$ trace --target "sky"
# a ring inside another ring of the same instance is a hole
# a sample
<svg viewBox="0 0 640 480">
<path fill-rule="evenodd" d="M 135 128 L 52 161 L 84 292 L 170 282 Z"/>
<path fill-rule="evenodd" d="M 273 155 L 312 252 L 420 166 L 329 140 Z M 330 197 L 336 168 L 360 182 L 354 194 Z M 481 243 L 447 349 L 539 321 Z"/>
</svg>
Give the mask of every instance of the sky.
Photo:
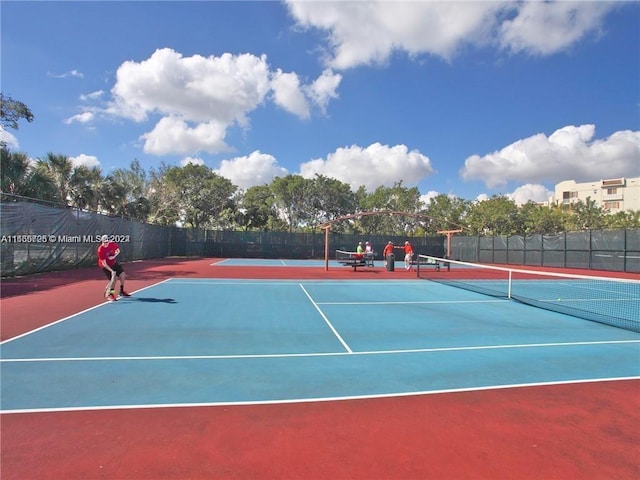
<svg viewBox="0 0 640 480">
<path fill-rule="evenodd" d="M 318 173 L 373 192 L 379 185 L 417 187 L 425 201 L 440 193 L 471 200 L 505 194 L 519 203 L 548 200 L 556 183 L 566 180 L 589 182 L 609 178 L 640 176 L 640 2 L 586 1 L 340 1 L 5 1 L 1 2 L 1 92 L 28 105 L 35 118 L 31 124 L 21 120 L 18 130 L 0 131 L 10 148 L 37 160 L 51 153 L 68 156 L 76 165 L 98 166 L 104 176 L 137 160 L 146 171 L 165 165 L 203 164 L 241 188 L 270 183 L 274 177 L 297 173 L 311 179 Z"/>
</svg>

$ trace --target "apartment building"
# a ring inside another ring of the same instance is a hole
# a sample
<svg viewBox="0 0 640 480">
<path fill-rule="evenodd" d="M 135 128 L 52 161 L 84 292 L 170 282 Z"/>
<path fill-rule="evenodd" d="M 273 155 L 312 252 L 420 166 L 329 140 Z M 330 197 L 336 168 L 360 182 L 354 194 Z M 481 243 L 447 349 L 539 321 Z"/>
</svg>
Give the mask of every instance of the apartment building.
<svg viewBox="0 0 640 480">
<path fill-rule="evenodd" d="M 611 213 L 631 210 L 636 211 L 640 210 L 640 177 L 632 178 L 626 178 L 625 177 L 582 183 L 577 183 L 573 180 L 569 180 L 558 183 L 555 187 L 554 197 L 552 197 L 550 203 L 557 205 L 570 205 L 579 201 L 585 203 L 588 201 L 595 201 L 596 205 Z"/>
</svg>

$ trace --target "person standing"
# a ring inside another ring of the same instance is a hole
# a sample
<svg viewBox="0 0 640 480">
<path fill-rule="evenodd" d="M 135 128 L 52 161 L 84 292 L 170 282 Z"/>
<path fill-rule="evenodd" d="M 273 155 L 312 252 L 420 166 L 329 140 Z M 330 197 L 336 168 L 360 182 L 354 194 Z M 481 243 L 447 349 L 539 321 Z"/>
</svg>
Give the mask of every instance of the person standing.
<svg viewBox="0 0 640 480">
<path fill-rule="evenodd" d="M 368 266 L 374 267 L 374 253 L 373 248 L 370 242 L 368 240 L 365 244 L 365 248 L 364 252 L 365 260 Z"/>
<path fill-rule="evenodd" d="M 356 254 L 355 258 L 358 260 L 360 260 L 364 258 L 363 251 L 362 242 L 359 242 L 357 247 L 356 250 Z"/>
<path fill-rule="evenodd" d="M 404 247 L 403 247 L 405 254 L 404 260 L 405 266 L 406 271 L 412 270 L 412 265 L 413 253 L 414 255 L 413 249 L 409 241 L 405 241 Z"/>
<path fill-rule="evenodd" d="M 388 256 L 392 254 L 393 253 L 394 247 L 393 242 L 389 241 L 386 246 L 385 245 L 383 252 L 384 264 L 385 268 L 387 266 L 387 262 Z"/>
<path fill-rule="evenodd" d="M 122 266 L 117 260 L 117 257 L 120 253 L 120 249 L 117 243 L 109 241 L 108 235 L 102 235 L 100 244 L 97 249 L 98 265 L 102 270 L 109 281 L 105 290 L 105 298 L 112 302 L 117 300 L 114 287 L 117 279 L 120 283 L 119 297 L 128 297 L 131 295 L 124 290 L 126 275 Z"/>
</svg>

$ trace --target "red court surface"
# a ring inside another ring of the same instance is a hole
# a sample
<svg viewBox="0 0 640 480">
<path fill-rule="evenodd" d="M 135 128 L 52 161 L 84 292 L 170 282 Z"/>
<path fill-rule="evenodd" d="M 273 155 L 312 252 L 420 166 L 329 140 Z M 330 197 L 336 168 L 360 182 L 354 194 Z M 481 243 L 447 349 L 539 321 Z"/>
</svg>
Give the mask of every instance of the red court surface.
<svg viewBox="0 0 640 480">
<path fill-rule="evenodd" d="M 499 479 L 640 479 L 640 379 L 384 398 L 286 404 L 2 414 L 1 418 L 0 475 L 1 480 L 64 479 Z M 96 267 L 84 270 L 39 275 L 2 281 L 1 334 L 3 341 L 103 302 L 104 277 Z M 414 279 L 415 273 L 401 270 L 333 268 L 279 267 L 210 267 L 214 259 L 169 259 L 126 264 L 129 290 L 134 291 L 170 277 L 337 279 Z"/>
</svg>

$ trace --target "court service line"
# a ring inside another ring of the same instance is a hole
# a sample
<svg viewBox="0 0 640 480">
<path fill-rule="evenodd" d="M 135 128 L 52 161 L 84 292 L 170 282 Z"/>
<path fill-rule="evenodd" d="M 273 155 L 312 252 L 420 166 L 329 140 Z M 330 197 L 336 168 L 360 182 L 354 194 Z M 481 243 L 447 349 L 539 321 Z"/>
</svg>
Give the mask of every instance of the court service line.
<svg viewBox="0 0 640 480">
<path fill-rule="evenodd" d="M 488 385 L 434 390 L 408 391 L 393 393 L 335 396 L 328 397 L 288 398 L 272 400 L 249 400 L 187 403 L 145 404 L 113 405 L 98 405 L 79 407 L 37 408 L 0 410 L 0 414 L 48 413 L 61 412 L 92 411 L 127 410 L 171 408 L 200 408 L 204 407 L 237 406 L 273 405 L 362 400 L 369 400 L 404 397 L 462 393 L 469 392 L 476 392 L 522 388 L 593 383 L 629 381 L 640 380 L 640 376 L 627 376 L 623 377 L 612 377 L 525 383 Z"/>
<path fill-rule="evenodd" d="M 559 282 L 561 286 L 575 289 L 577 291 L 591 291 L 601 293 L 609 294 L 613 293 L 617 293 L 617 291 L 603 286 L 601 287 L 595 287 L 588 284 L 584 284 L 578 281 L 574 282 Z M 636 285 L 633 283 L 624 283 L 625 287 L 631 288 L 632 285 Z M 607 287 L 613 287 L 612 283 L 616 280 L 614 279 Z"/>
<path fill-rule="evenodd" d="M 319 313 L 321 315 L 325 322 L 329 327 L 347 351 L 349 353 L 353 353 L 352 349 L 349 346 L 337 331 L 323 312 L 318 305 L 313 299 L 302 284 L 298 284 L 303 291 L 314 307 Z"/>
<path fill-rule="evenodd" d="M 99 304 L 68 316 L 51 323 L 47 324 L 35 329 L 5 340 L 0 342 L 0 346 L 24 337 L 53 326 L 60 323 L 73 318 L 82 314 L 106 305 L 111 302 L 105 301 Z M 132 294 L 138 293 L 147 289 L 161 284 L 166 282 L 171 279 L 166 279 L 159 282 L 140 289 L 132 292 Z"/>
<path fill-rule="evenodd" d="M 589 346 L 623 344 L 640 344 L 640 340 L 608 340 L 606 341 L 560 342 L 504 345 L 489 345 L 458 347 L 441 347 L 414 349 L 396 350 L 360 351 L 353 352 L 345 345 L 349 352 L 336 352 L 277 354 L 200 355 L 147 356 L 141 357 L 130 356 L 88 357 L 64 357 L 0 359 L 0 363 L 29 363 L 52 362 L 89 362 L 112 361 L 147 361 L 202 360 L 251 359 L 305 358 L 362 355 L 360 356 L 377 355 L 392 355 L 418 353 L 428 353 L 470 351 L 533 348 L 558 347 Z"/>
<path fill-rule="evenodd" d="M 318 305 L 394 305 L 417 304 L 442 304 L 481 303 L 508 303 L 509 299 L 493 299 L 491 300 L 453 300 L 431 301 L 365 301 L 343 302 L 317 302 Z"/>
</svg>

